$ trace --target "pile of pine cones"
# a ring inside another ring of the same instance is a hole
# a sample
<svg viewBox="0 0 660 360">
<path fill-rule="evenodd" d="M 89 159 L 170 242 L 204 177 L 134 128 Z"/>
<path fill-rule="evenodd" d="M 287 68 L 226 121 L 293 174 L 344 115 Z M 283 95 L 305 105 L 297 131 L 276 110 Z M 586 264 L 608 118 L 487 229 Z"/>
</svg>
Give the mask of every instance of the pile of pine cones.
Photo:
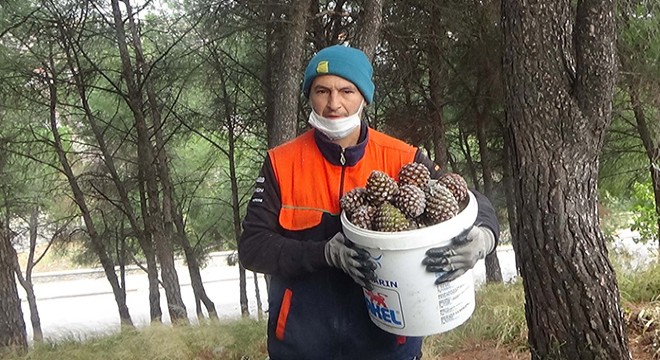
<svg viewBox="0 0 660 360">
<path fill-rule="evenodd" d="M 413 162 L 403 166 L 398 175 L 398 183 L 393 179 L 383 172 L 375 170 L 371 173 L 364 188 L 360 187 L 348 191 L 340 200 L 340 206 L 344 210 L 349 221 L 353 224 L 364 229 L 387 232 L 394 232 L 418 229 L 436 224 L 454 217 L 467 199 L 468 195 L 468 189 L 466 181 L 460 175 L 453 173 L 444 174 L 438 181 L 431 181 L 429 170 L 422 164 Z"/>
</svg>

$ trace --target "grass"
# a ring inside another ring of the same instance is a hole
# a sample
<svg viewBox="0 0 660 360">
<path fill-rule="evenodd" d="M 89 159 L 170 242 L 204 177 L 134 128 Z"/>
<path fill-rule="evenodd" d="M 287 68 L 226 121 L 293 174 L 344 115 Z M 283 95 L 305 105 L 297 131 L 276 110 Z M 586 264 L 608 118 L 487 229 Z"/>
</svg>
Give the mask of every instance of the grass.
<svg viewBox="0 0 660 360">
<path fill-rule="evenodd" d="M 426 337 L 422 352 L 431 359 L 443 355 L 449 354 L 477 343 L 487 342 L 496 346 L 502 346 L 510 349 L 523 351 L 527 350 L 526 341 L 527 331 L 524 308 L 524 294 L 522 282 L 511 284 L 492 284 L 483 286 L 477 291 L 475 311 L 472 316 L 466 323 L 448 333 Z"/>
<path fill-rule="evenodd" d="M 265 348 L 266 332 L 265 322 L 258 322 L 251 319 L 227 322 L 210 322 L 204 325 L 186 326 L 152 325 L 142 330 L 128 330 L 121 333 L 83 341 L 73 339 L 51 343 L 37 344 L 26 353 L 22 354 L 15 352 L 4 354 L 3 360 L 39 360 L 43 359 L 90 360 L 98 359 L 109 360 L 158 360 L 197 359 L 201 360 L 222 359 L 232 360 L 247 359 L 264 359 L 266 352 Z"/>
<path fill-rule="evenodd" d="M 185 326 L 153 325 L 143 329 L 126 331 L 93 339 L 81 340 L 72 338 L 54 343 L 35 344 L 27 353 L 10 353 L 0 354 L 0 358 L 8 360 L 49 360 L 53 359 L 82 360 L 145 360 L 212 360 L 216 359 L 239 360 L 262 360 L 266 358 L 266 322 L 249 319 L 228 321 L 210 321 L 201 325 Z M 477 292 L 476 309 L 469 321 L 448 333 L 426 337 L 423 348 L 425 358 L 433 359 L 481 344 L 506 349 L 513 352 L 527 352 L 527 331 L 524 310 L 524 293 L 522 283 L 494 284 L 481 286 Z M 619 277 L 623 307 L 634 310 L 639 319 L 643 314 L 645 322 L 657 321 L 660 314 L 639 310 L 647 305 L 657 307 L 657 295 L 660 291 L 660 269 L 657 265 L 640 272 L 628 273 Z M 648 319 L 652 314 L 655 319 Z"/>
<path fill-rule="evenodd" d="M 638 303 L 658 302 L 660 299 L 660 264 L 653 262 L 650 266 L 637 270 L 633 273 L 624 273 L 621 271 L 617 271 L 618 277 L 618 283 L 621 296 L 623 302 Z"/>
<path fill-rule="evenodd" d="M 210 321 L 201 325 L 185 326 L 153 325 L 143 329 L 126 331 L 93 339 L 81 340 L 74 337 L 54 343 L 35 344 L 27 353 L 10 353 L 0 354 L 0 358 L 8 360 L 76 359 L 95 360 L 129 360 L 133 359 L 202 360 L 224 359 L 233 360 L 262 360 L 266 358 L 266 322 L 247 319 L 231 321 Z M 425 339 L 423 350 L 425 358 L 432 359 L 483 344 L 513 351 L 527 352 L 527 330 L 525 318 L 523 285 L 519 282 L 511 284 L 493 284 L 481 286 L 477 292 L 476 309 L 469 321 L 448 333 L 430 336 Z M 629 331 L 633 325 L 641 329 L 637 332 L 652 336 L 649 341 L 660 343 L 660 330 L 654 326 L 660 319 L 659 300 L 660 288 L 660 265 L 654 264 L 646 268 L 627 271 L 614 262 L 617 272 L 622 304 L 626 314 Z"/>
<path fill-rule="evenodd" d="M 139 360 L 187 360 L 191 359 L 202 360 L 222 359 L 233 360 L 245 359 L 262 360 L 266 357 L 266 322 L 246 319 L 237 321 L 210 322 L 202 325 L 186 326 L 153 325 L 139 330 L 130 330 L 120 333 L 87 340 L 71 339 L 54 343 L 37 344 L 29 350 L 27 354 L 11 353 L 2 358 L 8 360 L 43 360 L 47 359 L 88 360 Z M 524 349 L 526 332 L 524 314 L 522 284 L 490 285 L 481 287 L 477 294 L 477 308 L 471 319 L 464 325 L 446 334 L 428 337 L 424 345 L 425 358 L 432 358 L 436 355 L 450 353 L 463 346 L 466 342 L 493 341 L 498 345 Z"/>
</svg>

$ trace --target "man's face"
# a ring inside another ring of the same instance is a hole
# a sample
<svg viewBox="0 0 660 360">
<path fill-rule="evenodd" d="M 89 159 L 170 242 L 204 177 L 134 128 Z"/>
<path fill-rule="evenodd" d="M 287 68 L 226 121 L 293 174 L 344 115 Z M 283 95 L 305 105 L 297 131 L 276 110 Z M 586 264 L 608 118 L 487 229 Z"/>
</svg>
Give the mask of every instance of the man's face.
<svg viewBox="0 0 660 360">
<path fill-rule="evenodd" d="M 338 76 L 332 75 L 322 75 L 315 78 L 311 85 L 309 98 L 311 105 L 316 113 L 327 118 L 339 118 L 349 116 L 355 114 L 358 110 L 364 99 L 357 87 L 351 82 Z"/>
</svg>

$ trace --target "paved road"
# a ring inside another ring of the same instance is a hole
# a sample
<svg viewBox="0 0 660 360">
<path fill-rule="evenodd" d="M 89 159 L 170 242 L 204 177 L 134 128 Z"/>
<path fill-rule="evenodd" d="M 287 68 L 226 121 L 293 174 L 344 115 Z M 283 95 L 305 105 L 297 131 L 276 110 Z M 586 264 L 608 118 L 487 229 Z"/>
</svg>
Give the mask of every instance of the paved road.
<svg viewBox="0 0 660 360">
<path fill-rule="evenodd" d="M 53 340 L 69 338 L 79 339 L 119 331 L 119 318 L 116 305 L 110 286 L 101 271 L 80 270 L 67 272 L 35 274 L 35 289 L 44 337 Z M 218 253 L 212 256 L 206 268 L 201 271 L 207 293 L 214 303 L 221 318 L 240 318 L 238 266 L 227 266 L 224 253 Z M 134 324 L 139 327 L 149 325 L 148 284 L 146 275 L 141 272 L 132 272 L 126 276 L 127 304 Z M 183 265 L 177 267 L 183 299 L 191 321 L 197 322 L 194 299 L 187 268 Z M 250 313 L 256 317 L 257 309 L 253 273 L 248 272 L 247 289 Z M 29 337 L 32 338 L 32 329 L 29 319 L 29 309 L 24 293 L 20 293 Z M 263 306 L 267 307 L 264 278 L 261 274 L 258 278 Z M 163 311 L 163 321 L 169 323 L 169 316 L 166 311 L 165 294 L 161 288 L 161 307 Z"/>
<path fill-rule="evenodd" d="M 35 289 L 44 337 L 51 340 L 66 339 L 80 339 L 119 331 L 119 318 L 116 305 L 109 284 L 101 272 L 86 270 L 61 273 L 37 274 L 35 278 Z M 211 258 L 206 268 L 202 270 L 202 275 L 208 295 L 215 304 L 221 318 L 240 318 L 238 274 L 238 266 L 227 266 L 225 259 L 226 253 L 215 253 Z M 127 302 L 134 324 L 139 327 L 149 325 L 148 291 L 148 284 L 146 274 L 139 272 L 134 272 L 126 276 L 127 292 Z M 191 321 L 196 322 L 194 299 L 187 269 L 181 265 L 178 269 L 179 278 L 182 285 L 182 295 Z M 505 280 L 511 280 L 516 275 L 514 255 L 510 247 L 503 246 L 498 251 L 498 256 Z M 247 289 L 251 315 L 256 316 L 256 298 L 252 273 L 248 272 Z M 483 283 L 485 279 L 485 268 L 482 260 L 475 268 L 475 283 Z M 258 277 L 264 311 L 267 304 L 263 276 Z M 23 309 L 30 339 L 32 334 L 27 303 L 23 300 Z M 165 296 L 161 290 L 162 309 L 166 309 Z M 163 322 L 169 322 L 169 315 L 164 311 Z M 20 296 L 25 299 L 24 293 Z"/>
</svg>

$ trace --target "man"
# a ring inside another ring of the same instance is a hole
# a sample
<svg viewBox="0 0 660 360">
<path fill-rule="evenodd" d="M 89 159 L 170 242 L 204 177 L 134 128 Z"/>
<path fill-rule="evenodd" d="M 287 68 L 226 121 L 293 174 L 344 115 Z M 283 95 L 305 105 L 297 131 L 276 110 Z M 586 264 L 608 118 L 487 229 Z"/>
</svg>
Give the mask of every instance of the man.
<svg viewBox="0 0 660 360">
<path fill-rule="evenodd" d="M 384 171 L 394 178 L 404 164 L 415 161 L 425 164 L 436 179 L 439 175 L 436 166 L 417 148 L 369 128 L 361 119 L 362 111 L 373 99 L 372 67 L 366 55 L 359 50 L 343 46 L 331 46 L 320 51 L 310 62 L 305 72 L 303 92 L 308 97 L 312 110 L 308 119 L 312 129 L 292 141 L 270 150 L 261 171 L 243 223 L 244 231 L 239 241 L 239 259 L 245 268 L 272 275 L 269 293 L 268 348 L 271 360 L 359 359 L 396 360 L 421 359 L 422 337 L 400 337 L 386 332 L 372 323 L 367 312 L 361 286 L 369 287 L 374 275 L 375 263 L 364 250 L 353 248 L 341 233 L 339 200 L 343 194 L 356 187 L 363 187 L 372 169 Z M 477 222 L 468 233 L 453 240 L 451 247 L 430 249 L 425 259 L 418 259 L 429 271 L 443 273 L 436 282 L 440 283 L 458 277 L 495 248 L 499 226 L 490 202 L 477 192 L 479 207 Z"/>
</svg>

